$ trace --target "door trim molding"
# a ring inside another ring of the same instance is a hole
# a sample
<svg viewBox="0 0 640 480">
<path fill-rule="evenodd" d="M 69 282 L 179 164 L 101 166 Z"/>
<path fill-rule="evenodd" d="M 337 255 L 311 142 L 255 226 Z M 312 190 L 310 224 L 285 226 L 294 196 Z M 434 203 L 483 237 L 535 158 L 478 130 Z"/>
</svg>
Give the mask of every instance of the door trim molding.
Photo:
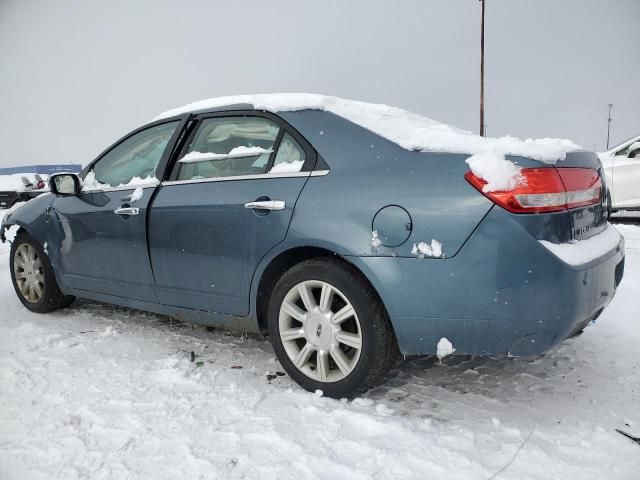
<svg viewBox="0 0 640 480">
<path fill-rule="evenodd" d="M 219 177 L 185 180 L 162 181 L 161 185 L 166 186 L 192 184 L 216 182 L 252 180 L 265 179 L 311 177 L 324 176 L 329 174 L 329 170 L 319 170 L 317 171 L 308 172 L 271 173 L 251 175 L 232 176 L 226 177 Z"/>
</svg>

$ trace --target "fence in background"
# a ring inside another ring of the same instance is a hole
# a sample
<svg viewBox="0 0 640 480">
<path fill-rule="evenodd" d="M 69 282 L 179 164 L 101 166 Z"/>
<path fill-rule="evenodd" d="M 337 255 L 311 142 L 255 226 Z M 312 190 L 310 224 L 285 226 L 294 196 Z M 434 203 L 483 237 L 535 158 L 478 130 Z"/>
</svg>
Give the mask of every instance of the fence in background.
<svg viewBox="0 0 640 480">
<path fill-rule="evenodd" d="M 0 168 L 0 175 L 8 175 L 24 173 L 37 174 L 45 174 L 49 175 L 60 172 L 81 172 L 82 166 L 78 164 L 51 164 L 49 165 L 29 165 L 12 167 Z"/>
</svg>

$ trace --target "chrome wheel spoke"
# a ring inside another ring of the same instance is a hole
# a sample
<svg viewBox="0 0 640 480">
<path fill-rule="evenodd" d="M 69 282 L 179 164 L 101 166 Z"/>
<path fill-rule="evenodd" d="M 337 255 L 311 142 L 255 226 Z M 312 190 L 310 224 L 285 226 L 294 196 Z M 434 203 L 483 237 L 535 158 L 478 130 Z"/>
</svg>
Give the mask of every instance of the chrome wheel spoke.
<svg viewBox="0 0 640 480">
<path fill-rule="evenodd" d="M 297 339 L 304 338 L 304 330 L 301 328 L 297 329 L 293 328 L 294 329 L 289 329 L 280 331 L 280 335 L 283 341 L 292 341 Z"/>
<path fill-rule="evenodd" d="M 346 376 L 351 371 L 351 367 L 348 359 L 342 351 L 337 347 L 331 349 L 331 356 L 338 367 L 342 373 Z"/>
<path fill-rule="evenodd" d="M 306 283 L 298 284 L 298 292 L 306 310 L 310 313 L 316 306 L 315 301 L 313 297 L 309 288 Z"/>
<path fill-rule="evenodd" d="M 332 320 L 334 324 L 339 324 L 343 322 L 353 316 L 354 316 L 355 312 L 353 308 L 349 303 L 340 310 L 334 314 Z"/>
<path fill-rule="evenodd" d="M 340 343 L 353 348 L 360 350 L 362 346 L 362 341 L 360 335 L 352 333 L 341 331 L 336 336 L 336 340 Z"/>
<path fill-rule="evenodd" d="M 25 265 L 26 267 L 26 263 L 21 254 L 19 250 L 16 253 L 15 257 L 14 255 L 14 263 L 21 268 L 24 269 Z"/>
<path fill-rule="evenodd" d="M 293 362 L 299 370 L 308 362 L 309 358 L 314 351 L 314 347 L 308 342 L 299 352 L 293 361 Z"/>
<path fill-rule="evenodd" d="M 296 305 L 285 300 L 282 305 L 281 309 L 288 315 L 298 321 L 304 324 L 305 317 L 305 313 Z"/>
<path fill-rule="evenodd" d="M 323 312 L 329 312 L 333 301 L 333 295 L 334 291 L 332 286 L 326 283 L 323 283 L 321 291 L 320 300 L 318 307 Z"/>
<path fill-rule="evenodd" d="M 33 285 L 33 287 L 36 299 L 38 300 L 42 297 L 43 291 L 42 285 L 38 282 L 34 282 Z"/>
<path fill-rule="evenodd" d="M 329 364 L 329 357 L 328 352 L 324 351 L 318 351 L 317 358 L 317 370 L 319 377 L 320 381 L 326 382 L 327 381 L 330 369 Z"/>
<path fill-rule="evenodd" d="M 26 273 L 25 275 L 24 271 L 16 271 L 15 274 L 16 279 L 21 279 L 19 280 L 26 279 Z"/>
</svg>

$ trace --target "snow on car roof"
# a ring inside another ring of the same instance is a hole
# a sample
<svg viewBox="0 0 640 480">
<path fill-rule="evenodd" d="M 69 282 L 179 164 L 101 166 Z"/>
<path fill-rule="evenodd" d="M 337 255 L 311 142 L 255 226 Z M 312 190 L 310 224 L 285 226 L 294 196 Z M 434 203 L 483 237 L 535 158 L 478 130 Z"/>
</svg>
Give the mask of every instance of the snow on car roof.
<svg viewBox="0 0 640 480">
<path fill-rule="evenodd" d="M 445 152 L 467 154 L 471 156 L 467 161 L 474 173 L 488 181 L 485 191 L 500 190 L 514 188 L 520 181 L 519 168 L 512 162 L 505 159 L 506 155 L 520 156 L 552 164 L 564 159 L 567 153 L 581 148 L 570 140 L 546 138 L 522 140 L 516 137 L 484 138 L 471 132 L 436 121 L 424 116 L 403 109 L 382 104 L 375 104 L 336 97 L 305 93 L 279 93 L 229 96 L 197 101 L 165 112 L 153 119 L 157 120 L 185 113 L 238 105 L 250 105 L 255 109 L 276 113 L 286 111 L 319 110 L 330 112 L 346 119 L 387 139 L 408 150 L 414 151 Z"/>
</svg>

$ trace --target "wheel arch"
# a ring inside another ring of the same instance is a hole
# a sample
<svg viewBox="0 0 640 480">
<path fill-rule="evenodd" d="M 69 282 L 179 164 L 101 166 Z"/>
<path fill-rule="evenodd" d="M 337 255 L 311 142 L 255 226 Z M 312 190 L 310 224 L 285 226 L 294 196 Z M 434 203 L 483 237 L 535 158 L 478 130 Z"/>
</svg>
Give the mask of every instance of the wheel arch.
<svg viewBox="0 0 640 480">
<path fill-rule="evenodd" d="M 6 215 L 2 224 L 2 235 L 6 228 L 13 226 L 17 226 L 26 231 L 29 235 L 42 244 L 47 241 L 47 225 L 49 221 L 48 214 L 48 207 L 53 203 L 54 197 L 49 194 L 43 194 L 25 203 L 15 210 Z"/>
<path fill-rule="evenodd" d="M 14 227 L 18 227 L 16 232 L 16 236 L 21 233 L 24 232 L 31 236 L 33 238 L 42 243 L 40 239 L 38 239 L 36 235 L 34 235 L 32 231 L 33 229 L 27 224 L 18 220 L 13 222 L 13 220 L 7 222 L 2 225 L 2 232 L 0 232 L 0 236 L 1 234 L 4 240 L 5 236 L 5 233 L 9 228 Z"/>
<path fill-rule="evenodd" d="M 320 257 L 330 257 L 344 263 L 357 272 L 371 287 L 387 316 L 393 329 L 393 325 L 381 296 L 373 283 L 362 270 L 350 260 L 348 256 L 343 256 L 332 250 L 326 248 L 314 246 L 295 246 L 280 252 L 271 258 L 259 274 L 259 279 L 256 283 L 256 290 L 253 296 L 255 317 L 260 331 L 263 335 L 268 335 L 268 328 L 267 313 L 270 294 L 279 278 L 288 270 L 295 265 L 303 261 Z"/>
</svg>

